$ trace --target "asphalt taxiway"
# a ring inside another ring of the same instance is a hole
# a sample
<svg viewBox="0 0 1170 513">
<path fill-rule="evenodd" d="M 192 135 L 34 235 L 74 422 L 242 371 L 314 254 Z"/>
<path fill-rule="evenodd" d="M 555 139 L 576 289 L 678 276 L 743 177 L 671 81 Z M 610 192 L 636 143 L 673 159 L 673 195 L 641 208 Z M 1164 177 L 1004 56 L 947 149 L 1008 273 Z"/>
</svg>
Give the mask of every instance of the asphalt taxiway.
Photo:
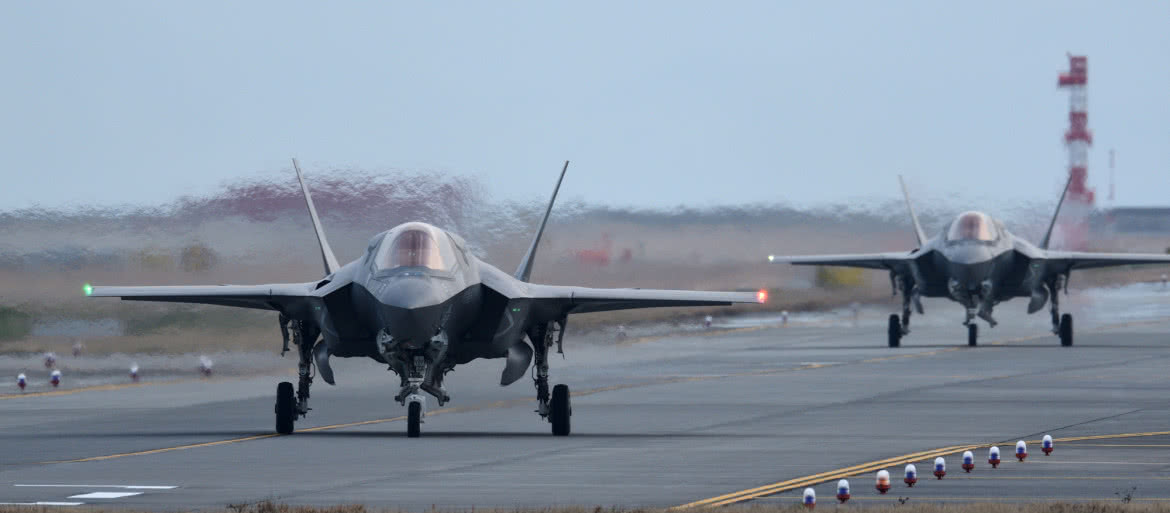
<svg viewBox="0 0 1170 513">
<path fill-rule="evenodd" d="M 857 326 L 842 323 L 744 324 L 674 336 L 637 338 L 618 344 L 575 345 L 566 339 L 567 359 L 553 358 L 553 380 L 573 389 L 573 435 L 555 439 L 535 414 L 531 382 L 498 387 L 502 361 L 476 362 L 449 375 L 447 386 L 455 401 L 445 408 L 432 405 L 420 439 L 406 439 L 402 408 L 391 400 L 398 381 L 374 361 L 334 360 L 338 386 L 314 385 L 311 413 L 291 436 L 273 436 L 273 394 L 279 377 L 259 376 L 71 391 L 52 395 L 0 396 L 0 503 L 107 504 L 127 508 L 191 509 L 267 500 L 300 504 L 358 503 L 407 509 L 576 505 L 700 506 L 798 500 L 801 490 L 812 485 L 823 503 L 832 501 L 837 479 L 849 478 L 855 503 L 898 501 L 1115 500 L 1128 493 L 1134 500 L 1170 500 L 1170 326 L 1165 295 L 1123 299 L 1093 295 L 1069 302 L 1079 319 L 1075 347 L 1063 349 L 1046 329 L 1046 316 L 1011 313 L 1024 305 L 1003 304 L 1000 327 L 982 330 L 981 347 L 967 348 L 958 308 L 931 302 L 899 349 L 886 348 L 882 316 L 865 314 Z M 883 497 L 873 490 L 873 473 L 882 468 L 891 471 L 895 489 Z M 904 464 L 917 463 L 921 482 L 911 489 L 900 483 Z M 967 475 L 959 467 L 958 453 L 968 448 L 976 453 L 977 470 Z M 948 460 L 948 476 L 940 482 L 930 475 L 930 462 L 939 454 Z M 995 443 L 1003 450 L 1004 463 L 994 471 L 986 464 L 986 446 Z M 1027 461 L 1018 464 L 1010 454 L 1017 439 L 1033 440 Z M 1045 433 L 1057 438 L 1055 454 L 1045 458 L 1035 442 Z"/>
</svg>

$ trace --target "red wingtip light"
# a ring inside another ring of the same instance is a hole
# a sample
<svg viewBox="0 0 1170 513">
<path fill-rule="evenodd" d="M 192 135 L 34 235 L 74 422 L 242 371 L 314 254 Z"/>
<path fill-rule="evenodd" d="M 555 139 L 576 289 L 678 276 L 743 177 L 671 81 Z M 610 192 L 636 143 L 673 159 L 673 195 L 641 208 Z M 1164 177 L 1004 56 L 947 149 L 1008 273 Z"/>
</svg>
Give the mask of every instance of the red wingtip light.
<svg viewBox="0 0 1170 513">
<path fill-rule="evenodd" d="M 757 293 L 757 303 L 763 304 L 767 302 L 768 297 L 768 293 L 766 289 L 760 289 Z"/>
</svg>

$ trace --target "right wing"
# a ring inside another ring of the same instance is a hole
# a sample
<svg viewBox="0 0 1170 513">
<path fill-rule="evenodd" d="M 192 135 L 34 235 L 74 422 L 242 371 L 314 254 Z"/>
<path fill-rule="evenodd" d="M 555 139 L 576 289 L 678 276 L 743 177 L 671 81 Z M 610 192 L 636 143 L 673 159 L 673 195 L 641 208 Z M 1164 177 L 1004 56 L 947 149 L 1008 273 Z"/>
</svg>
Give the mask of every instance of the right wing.
<svg viewBox="0 0 1170 513">
<path fill-rule="evenodd" d="M 917 256 L 912 253 L 877 253 L 873 254 L 846 254 L 802 256 L 768 256 L 769 262 L 780 263 L 789 263 L 795 265 L 818 265 L 892 270 L 901 271 L 913 261 Z"/>
<path fill-rule="evenodd" d="M 124 300 L 192 303 L 284 311 L 321 298 L 314 292 L 315 282 L 303 283 L 252 285 L 175 286 L 96 286 L 88 290 L 87 297 L 118 297 Z"/>
</svg>

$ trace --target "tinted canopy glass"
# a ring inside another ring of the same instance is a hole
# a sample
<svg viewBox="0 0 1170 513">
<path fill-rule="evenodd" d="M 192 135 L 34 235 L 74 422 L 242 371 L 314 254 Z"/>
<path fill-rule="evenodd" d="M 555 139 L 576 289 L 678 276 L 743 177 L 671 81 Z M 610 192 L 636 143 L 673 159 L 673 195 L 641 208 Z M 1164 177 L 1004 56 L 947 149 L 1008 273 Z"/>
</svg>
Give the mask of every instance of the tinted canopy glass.
<svg viewBox="0 0 1170 513">
<path fill-rule="evenodd" d="M 966 241 L 970 240 L 987 242 L 994 241 L 997 237 L 997 231 L 993 220 L 987 214 L 972 211 L 960 214 L 951 225 L 947 235 L 947 241 Z"/>
<path fill-rule="evenodd" d="M 404 267 L 423 267 L 436 270 L 449 270 L 454 262 L 453 251 L 444 233 L 433 227 L 419 223 L 410 223 L 390 231 L 383 240 L 375 259 L 375 268 L 380 270 Z"/>
</svg>

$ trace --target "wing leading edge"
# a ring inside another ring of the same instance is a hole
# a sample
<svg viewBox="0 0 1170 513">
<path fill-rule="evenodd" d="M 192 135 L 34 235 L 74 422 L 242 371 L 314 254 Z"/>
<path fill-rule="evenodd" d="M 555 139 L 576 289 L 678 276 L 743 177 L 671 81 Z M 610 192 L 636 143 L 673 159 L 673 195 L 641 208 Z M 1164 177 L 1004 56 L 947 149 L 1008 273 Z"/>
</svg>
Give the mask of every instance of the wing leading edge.
<svg viewBox="0 0 1170 513">
<path fill-rule="evenodd" d="M 319 299 L 314 293 L 315 283 L 300 283 L 255 285 L 174 286 L 94 286 L 88 293 L 88 297 L 117 297 L 123 300 L 192 303 L 282 311 L 303 302 Z"/>
<path fill-rule="evenodd" d="M 1155 254 L 1116 253 L 1073 252 L 1059 251 L 1047 251 L 1045 257 L 1049 268 L 1062 268 L 1065 272 L 1073 270 L 1108 267 L 1131 265 L 1154 264 L 1170 264 L 1170 254 L 1163 255 Z"/>
<path fill-rule="evenodd" d="M 907 265 L 915 259 L 916 255 L 909 253 L 876 253 L 874 254 L 848 254 L 801 256 L 768 256 L 769 262 L 778 263 L 789 263 L 793 265 L 817 265 L 864 268 L 873 269 L 900 270 L 902 266 Z"/>
<path fill-rule="evenodd" d="M 755 292 L 719 292 L 645 289 L 606 289 L 570 286 L 559 286 L 530 284 L 528 289 L 531 299 L 542 306 L 557 306 L 561 314 L 598 312 L 642 308 L 700 306 L 723 306 L 739 303 L 762 303 L 762 297 Z"/>
</svg>

